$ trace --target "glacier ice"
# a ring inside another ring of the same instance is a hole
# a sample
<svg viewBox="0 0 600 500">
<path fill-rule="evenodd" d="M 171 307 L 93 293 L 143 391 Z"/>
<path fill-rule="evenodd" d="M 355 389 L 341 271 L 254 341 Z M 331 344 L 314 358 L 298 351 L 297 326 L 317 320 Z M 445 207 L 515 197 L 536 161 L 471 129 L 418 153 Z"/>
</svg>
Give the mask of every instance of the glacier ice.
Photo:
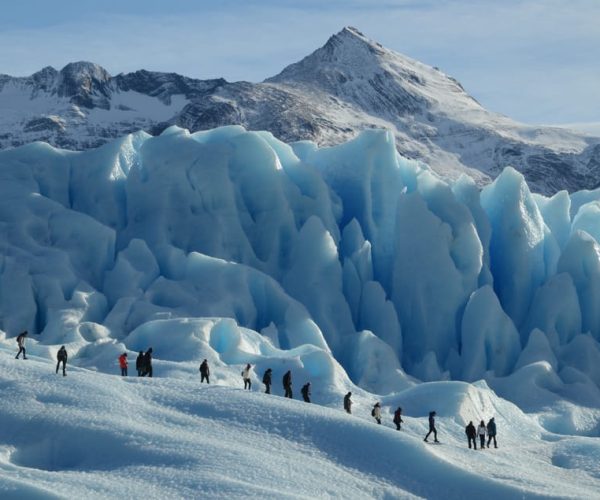
<svg viewBox="0 0 600 500">
<path fill-rule="evenodd" d="M 534 374 L 539 387 L 573 398 L 581 387 L 598 387 L 600 358 L 600 231 L 598 193 L 558 193 L 550 199 L 530 192 L 522 176 L 509 167 L 481 192 L 468 177 L 445 182 L 423 164 L 398 156 L 391 132 L 370 129 L 346 144 L 322 149 L 307 141 L 287 145 L 265 132 L 250 132 L 234 126 L 193 133 L 172 126 L 156 138 L 140 132 L 86 152 L 62 151 L 40 143 L 0 152 L 0 328 L 8 340 L 24 329 L 36 334 L 33 351 L 50 356 L 56 344 L 68 343 L 76 363 L 110 371 L 109 358 L 122 349 L 140 349 L 154 343 L 158 359 L 197 359 L 211 345 L 222 363 L 250 362 L 240 352 L 258 359 L 285 359 L 331 382 L 344 371 L 352 381 L 373 392 L 392 392 L 406 388 L 418 380 L 485 380 L 506 394 L 504 381 Z M 180 342 L 191 350 L 181 353 L 169 346 Z M 320 363 L 337 367 L 320 372 Z"/>
</svg>

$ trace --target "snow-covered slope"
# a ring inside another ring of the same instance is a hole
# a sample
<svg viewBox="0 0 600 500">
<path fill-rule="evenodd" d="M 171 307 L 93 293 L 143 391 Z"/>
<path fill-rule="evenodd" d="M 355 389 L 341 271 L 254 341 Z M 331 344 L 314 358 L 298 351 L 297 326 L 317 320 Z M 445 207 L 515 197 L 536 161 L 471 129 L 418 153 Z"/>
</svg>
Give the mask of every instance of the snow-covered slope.
<svg viewBox="0 0 600 500">
<path fill-rule="evenodd" d="M 398 151 L 406 157 L 424 161 L 446 178 L 454 179 L 465 172 L 482 185 L 495 178 L 505 166 L 512 166 L 524 174 L 533 191 L 552 194 L 561 189 L 572 191 L 597 187 L 600 176 L 600 139 L 559 128 L 526 126 L 486 110 L 467 94 L 458 82 L 440 71 L 385 48 L 353 28 L 344 28 L 322 47 L 301 61 L 286 68 L 278 75 L 258 84 L 243 82 L 229 83 L 223 80 L 194 80 L 178 75 L 143 71 L 112 77 L 99 66 L 89 63 L 73 63 L 58 71 L 46 68 L 28 78 L 14 78 L 0 74 L 0 147 L 18 146 L 35 140 L 43 140 L 60 147 L 84 149 L 141 129 L 156 134 L 172 123 L 194 131 L 238 123 L 251 130 L 267 130 L 283 141 L 312 140 L 323 146 L 338 144 L 356 136 L 359 131 L 369 128 L 387 128 L 393 132 Z"/>
<path fill-rule="evenodd" d="M 598 438 L 568 437 L 547 432 L 531 417 L 494 395 L 487 387 L 456 383 L 425 384 L 395 396 L 407 408 L 402 432 L 393 431 L 387 407 L 382 426 L 377 426 L 367 414 L 373 401 L 357 396 L 353 415 L 346 415 L 336 403 L 307 404 L 226 385 L 222 378 L 209 386 L 199 384 L 194 363 L 177 369 L 173 362 L 160 365 L 161 377 L 152 379 L 125 378 L 83 369 L 70 369 L 66 378 L 54 375 L 52 363 L 34 356 L 28 362 L 15 360 L 3 349 L 0 353 L 0 387 L 4 398 L 0 410 L 0 497 L 5 498 L 139 498 L 196 498 L 209 496 L 215 498 L 485 498 L 594 498 L 600 488 L 600 472 L 597 459 L 600 449 Z M 467 421 L 496 416 L 499 432 L 499 448 L 475 452 L 466 447 L 463 428 Z M 441 445 L 426 444 L 421 440 L 426 430 L 426 412 L 435 403 Z M 218 368 L 216 377 L 233 376 L 235 369 Z"/>
</svg>

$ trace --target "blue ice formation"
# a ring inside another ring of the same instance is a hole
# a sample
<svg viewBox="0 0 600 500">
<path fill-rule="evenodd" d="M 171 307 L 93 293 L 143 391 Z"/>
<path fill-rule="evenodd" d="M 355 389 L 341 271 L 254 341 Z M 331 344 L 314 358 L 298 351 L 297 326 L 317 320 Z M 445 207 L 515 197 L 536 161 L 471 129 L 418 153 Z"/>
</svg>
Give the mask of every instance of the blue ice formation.
<svg viewBox="0 0 600 500">
<path fill-rule="evenodd" d="M 150 322 L 183 318 L 232 318 L 240 326 L 263 334 L 275 349 L 288 350 L 311 345 L 333 355 L 355 382 L 374 390 L 391 390 L 409 375 L 422 380 L 508 377 L 516 370 L 544 360 L 556 371 L 599 386 L 600 318 L 600 192 L 559 193 L 550 199 L 530 192 L 524 178 L 510 167 L 482 191 L 466 176 L 452 183 L 439 178 L 425 165 L 398 156 L 391 132 L 369 129 L 354 140 L 336 147 L 320 148 L 309 142 L 285 144 L 266 132 L 249 132 L 236 125 L 195 133 L 172 127 L 156 138 L 140 132 L 86 152 L 62 151 L 41 142 L 0 152 L 0 329 L 11 337 L 26 329 L 37 334 L 42 344 L 126 341 L 130 333 Z M 587 354 L 579 359 L 574 346 L 585 346 Z"/>
</svg>

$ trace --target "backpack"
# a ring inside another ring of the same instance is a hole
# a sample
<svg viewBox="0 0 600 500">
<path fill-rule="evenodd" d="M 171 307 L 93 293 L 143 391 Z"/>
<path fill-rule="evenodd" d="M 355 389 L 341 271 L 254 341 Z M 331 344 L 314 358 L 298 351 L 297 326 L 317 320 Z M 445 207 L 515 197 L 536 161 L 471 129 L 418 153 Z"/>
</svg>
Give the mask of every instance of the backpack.
<svg viewBox="0 0 600 500">
<path fill-rule="evenodd" d="M 375 408 L 373 408 L 371 412 L 371 416 L 374 417 L 375 417 Z"/>
</svg>

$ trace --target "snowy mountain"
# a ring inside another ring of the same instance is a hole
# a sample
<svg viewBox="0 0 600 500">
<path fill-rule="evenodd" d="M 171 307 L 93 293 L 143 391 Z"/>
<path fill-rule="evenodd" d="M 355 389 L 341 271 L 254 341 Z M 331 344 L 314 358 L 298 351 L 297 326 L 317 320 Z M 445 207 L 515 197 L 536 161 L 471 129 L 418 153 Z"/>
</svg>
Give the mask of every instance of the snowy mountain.
<svg viewBox="0 0 600 500">
<path fill-rule="evenodd" d="M 525 126 L 486 110 L 467 94 L 457 81 L 441 72 L 383 47 L 353 28 L 345 28 L 312 54 L 262 83 L 230 82 L 223 80 L 195 80 L 178 75 L 143 71 L 112 77 L 103 69 L 91 63 L 71 63 L 60 71 L 46 68 L 28 78 L 14 78 L 0 74 L 0 147 L 18 146 L 36 140 L 43 140 L 59 147 L 79 150 L 100 145 L 111 139 L 142 129 L 157 134 L 172 123 L 193 131 L 210 129 L 222 125 L 239 124 L 250 130 L 267 130 L 283 141 L 312 140 L 323 146 L 338 144 L 356 136 L 359 131 L 369 128 L 386 128 L 393 131 L 397 149 L 403 156 L 425 162 L 445 178 L 456 179 L 462 173 L 466 173 L 482 185 L 495 178 L 505 166 L 513 166 L 525 176 L 532 190 L 547 194 L 563 189 L 572 190 L 596 188 L 600 178 L 600 139 L 558 128 Z"/>
<path fill-rule="evenodd" d="M 367 129 L 352 141 L 324 149 L 309 141 L 286 144 L 267 132 L 248 132 L 239 125 L 192 133 L 172 125 L 155 138 L 141 131 L 86 151 L 73 152 L 38 143 L 0 151 L 0 383 L 0 495 L 7 498 L 136 495 L 140 488 L 151 498 L 195 496 L 198 489 L 222 498 L 315 496 L 397 498 L 534 497 L 591 498 L 599 491 L 600 415 L 600 225 L 600 191 L 560 192 L 550 198 L 531 193 L 523 176 L 509 167 L 481 191 L 469 177 L 445 181 L 422 163 L 399 156 L 391 131 Z M 464 425 L 496 417 L 500 431 L 500 449 L 474 452 L 465 448 Z M 131 373 L 138 351 L 154 348 L 154 379 L 119 378 L 118 355 L 128 352 Z M 294 395 L 310 380 L 314 405 L 281 399 L 281 377 L 292 370 Z M 442 446 L 422 443 L 430 410 L 436 410 Z M 69 351 L 68 377 L 55 376 L 54 360 L 61 344 Z M 15 360 L 17 333 L 28 329 L 27 361 Z M 240 371 L 247 362 L 253 364 L 253 390 L 242 393 Z M 212 386 L 200 386 L 197 367 L 206 358 L 212 367 Z M 391 411 L 402 405 L 406 426 L 401 434 L 390 428 Z M 273 368 L 274 395 L 260 395 L 262 373 Z M 369 412 L 375 400 L 383 404 L 384 425 L 374 424 Z M 354 415 L 348 416 L 339 408 L 345 392 L 352 391 Z M 102 102 L 101 93 L 85 97 Z"/>
</svg>

